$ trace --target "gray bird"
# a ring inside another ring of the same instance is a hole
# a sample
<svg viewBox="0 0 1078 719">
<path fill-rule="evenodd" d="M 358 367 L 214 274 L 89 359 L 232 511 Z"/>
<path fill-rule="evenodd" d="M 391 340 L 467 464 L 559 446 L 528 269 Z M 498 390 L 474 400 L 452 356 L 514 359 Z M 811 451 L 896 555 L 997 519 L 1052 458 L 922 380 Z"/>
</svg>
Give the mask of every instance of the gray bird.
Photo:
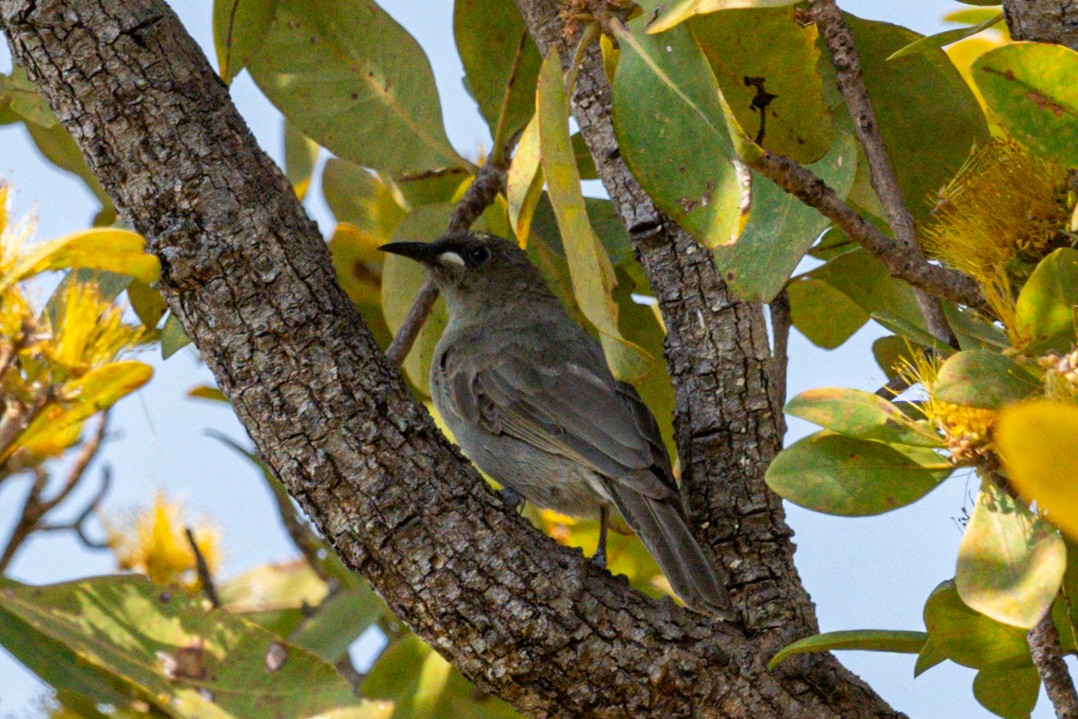
<svg viewBox="0 0 1078 719">
<path fill-rule="evenodd" d="M 631 385 L 615 380 L 608 368 L 600 344 L 570 319 L 524 252 L 508 240 L 482 233 L 457 231 L 433 243 L 395 242 L 380 247 L 383 251 L 402 255 L 424 264 L 445 298 L 449 320 L 432 359 L 430 383 L 433 402 L 465 454 L 489 476 L 539 506 L 577 517 L 600 517 L 600 542 L 592 561 L 605 567 L 606 520 L 609 510 L 615 507 L 653 555 L 677 594 L 692 608 L 725 618 L 731 617 L 729 598 L 713 567 L 690 531 L 666 451 L 654 418 Z"/>
</svg>

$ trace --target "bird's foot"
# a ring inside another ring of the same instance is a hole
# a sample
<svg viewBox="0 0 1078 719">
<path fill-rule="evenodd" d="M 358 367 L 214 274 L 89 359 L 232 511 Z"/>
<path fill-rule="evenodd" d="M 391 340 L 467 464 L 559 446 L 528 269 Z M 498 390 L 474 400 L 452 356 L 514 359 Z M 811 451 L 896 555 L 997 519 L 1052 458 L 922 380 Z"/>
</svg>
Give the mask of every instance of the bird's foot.
<svg viewBox="0 0 1078 719">
<path fill-rule="evenodd" d="M 605 570 L 607 562 L 606 549 L 604 546 L 598 548 L 593 554 L 590 561 L 593 567 L 599 570 Z"/>
<path fill-rule="evenodd" d="M 522 514 L 527 500 L 517 491 L 511 487 L 505 486 L 500 490 L 499 495 L 503 502 L 509 509 Z"/>
</svg>

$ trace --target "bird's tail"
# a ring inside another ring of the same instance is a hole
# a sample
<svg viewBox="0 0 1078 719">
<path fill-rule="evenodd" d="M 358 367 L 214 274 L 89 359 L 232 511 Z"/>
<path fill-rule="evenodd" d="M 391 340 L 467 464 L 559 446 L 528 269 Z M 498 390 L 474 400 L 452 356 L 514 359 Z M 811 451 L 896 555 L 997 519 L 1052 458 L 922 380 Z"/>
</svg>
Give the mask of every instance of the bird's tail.
<svg viewBox="0 0 1078 719">
<path fill-rule="evenodd" d="M 613 486 L 614 482 L 607 482 L 607 488 L 624 519 L 632 527 L 661 568 L 675 592 L 690 608 L 725 619 L 733 618 L 732 606 L 729 596 L 718 576 L 715 566 L 707 557 L 693 536 L 676 497 L 655 499 L 623 486 Z"/>
</svg>

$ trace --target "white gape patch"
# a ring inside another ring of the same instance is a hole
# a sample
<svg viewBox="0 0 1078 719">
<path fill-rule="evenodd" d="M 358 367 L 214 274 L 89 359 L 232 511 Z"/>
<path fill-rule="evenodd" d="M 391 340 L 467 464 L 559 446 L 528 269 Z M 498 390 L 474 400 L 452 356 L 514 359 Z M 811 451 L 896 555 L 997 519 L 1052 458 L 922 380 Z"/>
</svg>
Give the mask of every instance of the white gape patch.
<svg viewBox="0 0 1078 719">
<path fill-rule="evenodd" d="M 457 253 L 452 251 L 444 251 L 439 256 L 439 260 L 444 263 L 454 264 L 460 266 L 464 266 L 465 263 L 461 256 Z"/>
</svg>

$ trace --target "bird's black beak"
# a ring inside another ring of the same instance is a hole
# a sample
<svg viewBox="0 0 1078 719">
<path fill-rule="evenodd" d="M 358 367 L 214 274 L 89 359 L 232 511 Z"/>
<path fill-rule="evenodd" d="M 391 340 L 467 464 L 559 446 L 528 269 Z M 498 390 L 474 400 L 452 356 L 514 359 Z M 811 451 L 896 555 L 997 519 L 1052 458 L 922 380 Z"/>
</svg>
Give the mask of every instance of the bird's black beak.
<svg viewBox="0 0 1078 719">
<path fill-rule="evenodd" d="M 384 252 L 401 255 L 428 265 L 434 263 L 439 253 L 439 251 L 433 243 L 417 242 L 393 242 L 381 246 L 377 249 Z"/>
</svg>

